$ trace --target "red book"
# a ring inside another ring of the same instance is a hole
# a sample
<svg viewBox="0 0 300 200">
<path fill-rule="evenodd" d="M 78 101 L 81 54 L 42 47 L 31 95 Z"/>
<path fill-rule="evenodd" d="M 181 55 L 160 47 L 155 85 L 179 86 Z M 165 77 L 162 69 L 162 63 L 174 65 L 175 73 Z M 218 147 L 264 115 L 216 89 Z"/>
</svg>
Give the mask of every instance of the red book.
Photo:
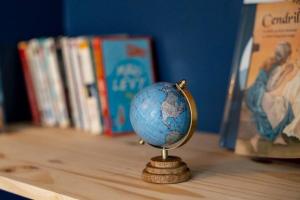
<svg viewBox="0 0 300 200">
<path fill-rule="evenodd" d="M 26 49 L 27 45 L 26 42 L 19 42 L 18 45 L 19 56 L 21 61 L 23 72 L 25 80 L 26 88 L 29 100 L 32 118 L 34 124 L 39 125 L 40 125 L 41 120 L 41 116 L 38 108 L 36 96 L 34 89 L 33 83 L 29 67 L 28 58 L 26 54 Z"/>
<path fill-rule="evenodd" d="M 103 64 L 103 58 L 101 46 L 101 39 L 98 37 L 94 37 L 92 40 L 93 54 L 95 65 L 96 72 L 96 76 L 98 81 L 98 91 L 100 99 L 101 110 L 103 127 L 103 131 L 106 135 L 107 134 L 111 135 L 111 121 L 108 107 L 107 90 L 105 78 L 105 74 Z"/>
</svg>

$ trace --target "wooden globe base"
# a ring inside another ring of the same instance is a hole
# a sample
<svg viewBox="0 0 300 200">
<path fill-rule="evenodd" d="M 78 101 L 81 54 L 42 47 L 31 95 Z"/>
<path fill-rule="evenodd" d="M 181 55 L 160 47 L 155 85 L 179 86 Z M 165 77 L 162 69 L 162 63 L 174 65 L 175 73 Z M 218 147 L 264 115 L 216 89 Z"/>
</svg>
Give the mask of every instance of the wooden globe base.
<svg viewBox="0 0 300 200">
<path fill-rule="evenodd" d="M 174 156 L 168 156 L 165 160 L 160 156 L 156 156 L 158 157 L 153 157 L 147 165 L 142 174 L 142 179 L 147 182 L 161 184 L 170 184 L 184 182 L 190 179 L 191 177 L 191 173 L 189 169 L 185 163 L 178 157 Z"/>
</svg>

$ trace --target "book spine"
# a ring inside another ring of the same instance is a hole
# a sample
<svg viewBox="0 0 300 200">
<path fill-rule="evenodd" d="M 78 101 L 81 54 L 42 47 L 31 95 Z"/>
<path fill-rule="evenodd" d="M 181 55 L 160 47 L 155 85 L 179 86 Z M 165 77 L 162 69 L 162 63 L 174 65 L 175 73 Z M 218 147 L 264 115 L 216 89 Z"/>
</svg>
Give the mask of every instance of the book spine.
<svg viewBox="0 0 300 200">
<path fill-rule="evenodd" d="M 49 93 L 50 93 L 49 88 L 48 79 L 46 75 L 45 70 L 43 55 L 43 50 L 40 45 L 38 40 L 34 39 L 30 42 L 31 49 L 30 53 L 32 62 L 31 69 L 32 74 L 34 74 L 34 80 L 35 80 L 34 84 L 36 88 L 40 110 L 42 110 L 42 120 L 43 125 L 50 126 L 56 125 L 55 124 L 55 117 L 52 106 L 50 100 L 51 99 Z"/>
<path fill-rule="evenodd" d="M 60 40 L 62 51 L 62 55 L 65 68 L 66 77 L 67 85 L 69 91 L 69 95 L 71 110 L 72 121 L 73 121 L 75 128 L 79 129 L 80 128 L 80 124 L 79 107 L 80 102 L 78 101 L 75 84 L 75 78 L 72 72 L 72 68 L 71 57 L 70 53 L 71 53 L 69 38 L 64 37 L 60 39 Z"/>
<path fill-rule="evenodd" d="M 40 116 L 40 120 L 41 124 L 43 124 L 45 120 L 45 116 L 44 105 L 42 99 L 43 94 L 40 88 L 41 88 L 41 85 L 39 83 L 39 78 L 38 71 L 36 68 L 36 62 L 37 56 L 35 55 L 37 52 L 36 44 L 35 40 L 30 40 L 28 43 L 26 50 L 26 52 L 28 63 L 29 70 L 32 78 L 33 86 L 36 95 L 37 101 L 37 106 L 39 110 Z"/>
<path fill-rule="evenodd" d="M 92 39 L 94 37 L 90 37 L 89 39 L 88 37 L 89 55 L 91 61 L 92 67 L 91 71 L 92 69 L 93 82 L 93 86 L 91 91 L 95 99 L 97 104 L 96 107 L 98 108 L 97 110 L 98 120 L 94 122 L 97 123 L 98 123 L 100 128 L 100 134 L 103 134 L 103 129 L 104 131 L 102 120 L 103 122 L 102 115 L 101 106 L 99 92 L 98 88 L 98 84 L 96 72 L 96 67 L 95 63 L 93 50 Z"/>
<path fill-rule="evenodd" d="M 45 91 L 45 100 L 47 103 L 47 110 L 50 114 L 47 123 L 48 126 L 53 126 L 57 125 L 57 116 L 58 112 L 57 103 L 54 99 L 55 92 L 54 91 L 52 79 L 51 75 L 49 72 L 49 67 L 47 58 L 48 54 L 48 53 L 44 45 L 44 40 L 46 39 L 38 39 L 39 44 L 38 63 L 38 68 L 40 68 L 41 82 L 43 82 L 43 87 Z"/>
<path fill-rule="evenodd" d="M 49 103 L 51 112 L 52 112 L 54 119 L 54 123 L 49 125 L 52 126 L 58 125 L 59 117 L 60 119 L 59 103 L 57 100 L 57 96 L 56 87 L 55 89 L 56 84 L 53 75 L 53 70 L 54 66 L 52 64 L 52 59 L 48 39 L 39 39 L 40 47 L 41 45 L 40 58 L 41 63 L 40 65 L 42 69 L 42 75 L 44 80 L 46 84 L 45 83 L 47 94 L 47 99 Z"/>
<path fill-rule="evenodd" d="M 87 104 L 85 96 L 85 90 L 83 80 L 83 75 L 80 66 L 79 54 L 78 49 L 78 38 L 72 38 L 71 40 L 70 38 L 71 46 L 71 55 L 73 76 L 75 80 L 76 96 L 78 99 L 79 104 L 78 109 L 79 107 L 80 121 L 80 126 L 83 130 L 88 131 L 90 130 L 90 125 L 87 110 Z"/>
<path fill-rule="evenodd" d="M 85 90 L 85 95 L 87 106 L 86 108 L 90 124 L 90 132 L 94 134 L 98 134 L 102 132 L 102 128 L 100 116 L 100 109 L 98 106 L 98 92 L 97 90 L 93 67 L 91 54 L 88 41 L 87 38 L 82 37 L 78 39 L 79 58 L 80 62 L 80 69 L 82 74 L 83 82 Z"/>
<path fill-rule="evenodd" d="M 103 57 L 102 48 L 102 43 L 101 38 L 95 36 L 92 40 L 94 59 L 96 71 L 96 74 L 98 86 L 98 92 L 100 100 L 101 105 L 101 109 L 103 126 L 104 131 L 103 129 L 104 134 L 108 135 L 112 135 L 112 131 L 111 126 L 112 122 L 110 116 L 108 102 L 108 96 L 106 82 L 105 77 L 105 73 Z"/>
<path fill-rule="evenodd" d="M 25 81 L 26 88 L 29 100 L 30 107 L 32 116 L 33 123 L 37 125 L 40 125 L 41 119 L 40 112 L 38 107 L 37 98 L 34 89 L 32 77 L 30 71 L 29 64 L 28 55 L 26 55 L 26 51 L 27 45 L 25 42 L 20 42 L 18 45 L 18 49 L 22 67 Z"/>
<path fill-rule="evenodd" d="M 67 108 L 66 101 L 64 94 L 63 85 L 61 75 L 59 72 L 59 68 L 58 63 L 56 52 L 55 43 L 53 38 L 49 38 L 45 40 L 45 50 L 47 53 L 47 69 L 50 80 L 51 85 L 50 86 L 52 90 L 52 100 L 54 105 L 55 103 L 56 115 L 56 119 L 59 126 L 64 128 L 69 126 L 70 124 Z"/>
<path fill-rule="evenodd" d="M 61 79 L 62 87 L 63 91 L 62 92 L 63 97 L 65 100 L 65 107 L 68 121 L 70 126 L 73 124 L 72 119 L 71 112 L 72 114 L 71 105 L 69 91 L 67 83 L 66 68 L 64 64 L 63 57 L 62 46 L 60 41 L 61 39 L 60 37 L 56 39 L 55 40 L 55 46 L 56 52 L 55 52 L 57 59 L 58 68 Z"/>
</svg>

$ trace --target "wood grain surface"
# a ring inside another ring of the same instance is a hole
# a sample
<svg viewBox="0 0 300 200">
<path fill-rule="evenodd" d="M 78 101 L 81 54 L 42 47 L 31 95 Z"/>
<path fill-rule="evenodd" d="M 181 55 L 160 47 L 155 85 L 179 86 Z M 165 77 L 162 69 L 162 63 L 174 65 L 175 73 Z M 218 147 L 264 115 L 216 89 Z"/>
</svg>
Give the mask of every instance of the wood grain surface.
<svg viewBox="0 0 300 200">
<path fill-rule="evenodd" d="M 218 136 L 210 134 L 195 134 L 189 143 L 177 150 L 171 151 L 169 154 L 179 156 L 187 164 L 192 173 L 192 180 L 183 183 L 168 185 L 160 185 L 148 183 L 141 180 L 141 173 L 150 158 L 160 154 L 158 150 L 145 146 L 138 145 L 138 138 L 134 135 L 115 138 L 110 138 L 102 136 L 94 136 L 71 129 L 45 128 L 26 126 L 13 126 L 7 133 L 0 135 L 0 188 L 29 198 L 46 200 L 71 199 L 128 199 L 132 200 L 139 199 L 166 199 L 173 200 L 182 199 L 186 200 L 207 199 L 233 200 L 250 199 L 262 200 L 269 199 L 275 200 L 288 199 L 300 199 L 300 164 L 294 162 L 274 161 L 270 163 L 259 163 L 245 157 L 235 155 L 229 151 L 223 150 L 218 147 Z"/>
</svg>

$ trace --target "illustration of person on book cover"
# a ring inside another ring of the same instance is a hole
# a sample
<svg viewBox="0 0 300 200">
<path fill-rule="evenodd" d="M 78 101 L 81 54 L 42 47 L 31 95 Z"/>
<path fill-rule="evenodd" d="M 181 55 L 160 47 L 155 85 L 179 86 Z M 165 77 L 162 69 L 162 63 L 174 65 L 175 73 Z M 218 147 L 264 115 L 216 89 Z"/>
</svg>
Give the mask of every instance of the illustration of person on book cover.
<svg viewBox="0 0 300 200">
<path fill-rule="evenodd" d="M 239 138 L 236 145 L 236 152 L 241 154 L 254 155 L 269 157 L 300 157 L 300 50 L 300 6 L 291 2 L 284 2 L 286 3 L 261 4 L 257 6 L 256 17 L 254 32 L 254 43 L 259 47 L 257 51 L 253 51 L 250 66 L 248 70 L 247 85 L 244 98 L 242 105 L 242 110 L 240 119 Z M 289 145 L 289 148 L 283 148 Z"/>
</svg>

